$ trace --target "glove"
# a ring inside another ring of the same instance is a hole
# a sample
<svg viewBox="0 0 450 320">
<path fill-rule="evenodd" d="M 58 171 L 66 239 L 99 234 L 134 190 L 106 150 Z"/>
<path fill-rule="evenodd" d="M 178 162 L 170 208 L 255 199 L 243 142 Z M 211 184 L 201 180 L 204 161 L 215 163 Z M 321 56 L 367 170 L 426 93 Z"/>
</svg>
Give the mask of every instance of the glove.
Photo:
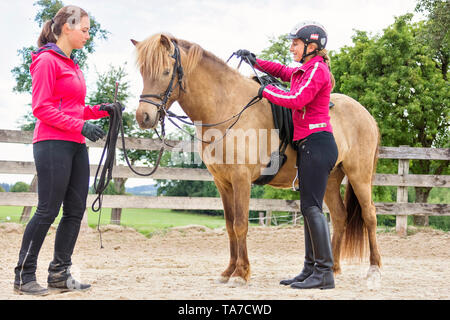
<svg viewBox="0 0 450 320">
<path fill-rule="evenodd" d="M 121 111 L 124 111 L 125 107 L 119 102 L 114 102 L 116 103 L 107 103 L 101 104 L 100 108 L 98 109 L 101 111 L 107 111 L 109 115 L 113 114 L 115 108 L 119 109 L 120 107 Z"/>
<path fill-rule="evenodd" d="M 96 125 L 86 122 L 85 122 L 82 129 L 81 134 L 86 137 L 90 140 L 94 142 L 95 142 L 99 139 L 103 138 L 105 136 L 105 132 L 102 129 L 102 128 Z"/>
<path fill-rule="evenodd" d="M 267 85 L 268 84 L 263 84 L 258 91 L 258 96 L 261 100 L 263 97 L 263 92 L 265 88 Z"/>
<path fill-rule="evenodd" d="M 249 51 L 245 49 L 241 49 L 237 51 L 236 50 L 235 55 L 240 58 L 244 61 L 252 66 L 254 66 L 256 63 L 256 58 L 255 54 L 254 54 Z"/>
</svg>

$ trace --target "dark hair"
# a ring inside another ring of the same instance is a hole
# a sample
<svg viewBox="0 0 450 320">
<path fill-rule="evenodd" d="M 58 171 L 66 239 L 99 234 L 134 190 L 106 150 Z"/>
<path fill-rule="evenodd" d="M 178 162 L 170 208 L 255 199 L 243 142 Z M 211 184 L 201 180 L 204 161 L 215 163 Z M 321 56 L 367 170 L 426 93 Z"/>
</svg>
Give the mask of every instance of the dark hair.
<svg viewBox="0 0 450 320">
<path fill-rule="evenodd" d="M 37 42 L 39 48 L 50 42 L 55 43 L 60 35 L 64 24 L 68 22 L 71 29 L 80 22 L 81 18 L 88 15 L 86 11 L 76 6 L 69 5 L 64 7 L 60 9 L 52 19 L 45 22 L 42 30 Z"/>
</svg>

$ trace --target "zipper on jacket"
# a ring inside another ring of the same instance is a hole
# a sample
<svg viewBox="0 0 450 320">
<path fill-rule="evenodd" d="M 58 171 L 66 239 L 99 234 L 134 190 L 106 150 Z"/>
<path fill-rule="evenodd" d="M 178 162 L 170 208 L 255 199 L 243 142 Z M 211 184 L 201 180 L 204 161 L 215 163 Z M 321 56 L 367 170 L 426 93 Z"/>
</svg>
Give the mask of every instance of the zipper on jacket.
<svg viewBox="0 0 450 320">
<path fill-rule="evenodd" d="M 61 97 L 59 107 L 59 111 L 61 111 L 62 103 L 62 99 Z"/>
<path fill-rule="evenodd" d="M 303 110 L 303 114 L 302 119 L 304 119 L 306 114 L 306 106 L 304 106 Z"/>
</svg>

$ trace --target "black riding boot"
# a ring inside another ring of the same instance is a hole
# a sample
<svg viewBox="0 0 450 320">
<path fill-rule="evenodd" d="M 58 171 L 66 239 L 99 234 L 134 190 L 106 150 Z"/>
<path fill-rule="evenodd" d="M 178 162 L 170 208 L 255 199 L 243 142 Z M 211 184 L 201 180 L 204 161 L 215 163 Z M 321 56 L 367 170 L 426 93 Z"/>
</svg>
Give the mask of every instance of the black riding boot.
<svg viewBox="0 0 450 320">
<path fill-rule="evenodd" d="M 313 273 L 314 265 L 314 260 L 313 249 L 311 244 L 311 240 L 309 232 L 309 229 L 307 225 L 307 221 L 308 220 L 304 219 L 304 227 L 305 249 L 305 256 L 304 265 L 303 269 L 300 274 L 291 279 L 281 280 L 279 284 L 286 285 L 290 285 L 295 282 L 299 282 L 303 281 Z"/>
<path fill-rule="evenodd" d="M 322 289 L 331 289 L 335 287 L 332 266 L 333 268 L 333 260 L 329 230 L 327 221 L 320 208 L 314 206 L 306 209 L 304 214 L 305 220 L 308 222 L 306 224 L 309 229 L 314 256 L 314 262 L 315 260 L 313 274 L 301 282 L 295 282 L 291 284 L 291 288 L 302 289 L 311 289 L 315 288 Z"/>
</svg>

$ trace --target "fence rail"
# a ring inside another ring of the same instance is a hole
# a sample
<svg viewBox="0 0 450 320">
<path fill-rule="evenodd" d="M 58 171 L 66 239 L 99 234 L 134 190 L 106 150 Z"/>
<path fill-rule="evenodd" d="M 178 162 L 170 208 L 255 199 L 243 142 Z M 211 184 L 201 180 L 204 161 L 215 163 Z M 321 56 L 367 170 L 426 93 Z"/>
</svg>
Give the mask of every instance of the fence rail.
<svg viewBox="0 0 450 320">
<path fill-rule="evenodd" d="M 407 187 L 450 187 L 450 175 L 421 175 L 409 174 L 409 160 L 450 160 L 450 149 L 426 148 L 415 148 L 402 146 L 397 148 L 391 147 L 379 147 L 379 158 L 399 159 L 399 169 L 398 174 L 376 174 L 373 184 L 379 186 L 397 186 L 397 203 L 376 203 L 377 214 L 386 214 L 398 216 L 396 228 L 399 234 L 406 234 L 406 219 L 408 215 L 428 215 L 439 216 L 450 215 L 450 204 L 407 203 Z M 113 196 L 105 195 L 102 203 L 104 208 L 162 208 L 196 210 L 200 209 L 219 210 L 223 209 L 220 198 L 128 196 Z M 212 175 L 205 169 L 177 168 L 170 168 L 160 167 L 151 178 L 156 179 L 213 181 Z M 299 201 L 274 199 L 250 199 L 250 210 L 265 211 L 268 217 L 272 211 L 300 212 Z M 37 202 L 37 193 L 0 193 L 0 205 L 13 206 L 34 206 Z M 19 161 L 2 161 L 0 163 L 0 174 L 35 174 L 35 167 L 33 162 Z M 32 140 L 32 132 L 13 130 L 0 130 L 0 143 L 30 144 Z M 128 149 L 149 150 L 159 150 L 161 146 L 160 142 L 154 139 L 126 138 L 126 144 Z M 113 171 L 113 178 L 141 178 L 129 170 L 127 166 L 117 165 Z M 197 144 L 191 141 L 169 141 L 169 145 L 183 144 L 190 152 L 196 152 Z M 93 148 L 103 148 L 103 141 L 95 143 L 88 141 L 87 146 Z M 94 201 L 95 195 L 88 195 L 88 206 Z M 91 165 L 91 175 L 95 174 L 98 165 Z M 144 172 L 148 171 L 149 167 L 137 167 L 137 170 Z M 324 205 L 324 210 L 328 212 L 328 208 Z"/>
</svg>

